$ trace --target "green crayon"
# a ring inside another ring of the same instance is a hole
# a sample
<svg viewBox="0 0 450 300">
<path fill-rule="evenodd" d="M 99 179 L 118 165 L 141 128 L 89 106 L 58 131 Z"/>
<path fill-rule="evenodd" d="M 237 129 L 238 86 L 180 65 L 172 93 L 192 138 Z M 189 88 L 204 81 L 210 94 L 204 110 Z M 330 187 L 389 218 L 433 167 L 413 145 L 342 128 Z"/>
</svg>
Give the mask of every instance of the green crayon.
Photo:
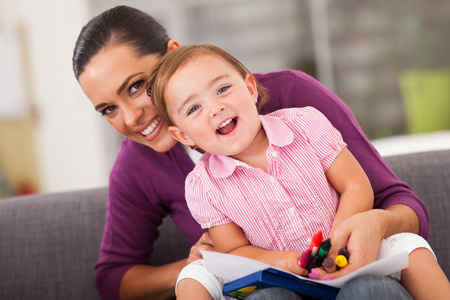
<svg viewBox="0 0 450 300">
<path fill-rule="evenodd" d="M 328 254 L 331 248 L 331 242 L 329 237 L 328 239 L 327 239 L 321 243 L 320 247 L 318 251 L 318 255 L 319 259 L 323 260 Z"/>
</svg>

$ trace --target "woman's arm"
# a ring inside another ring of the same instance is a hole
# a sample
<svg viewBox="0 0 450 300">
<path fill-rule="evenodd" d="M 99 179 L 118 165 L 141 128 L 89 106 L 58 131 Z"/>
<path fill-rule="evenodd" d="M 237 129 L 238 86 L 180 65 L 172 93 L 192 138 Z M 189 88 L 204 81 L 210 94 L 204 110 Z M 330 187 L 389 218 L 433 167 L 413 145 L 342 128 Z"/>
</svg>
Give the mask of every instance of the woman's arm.
<svg viewBox="0 0 450 300">
<path fill-rule="evenodd" d="M 121 300 L 134 299 L 169 299 L 175 297 L 175 285 L 178 275 L 184 266 L 186 266 L 186 260 L 182 260 L 177 262 L 162 266 L 156 267 L 145 265 L 136 265 L 130 268 L 124 275 L 121 283 L 119 296 Z"/>
<path fill-rule="evenodd" d="M 423 237 L 427 239 L 429 231 L 429 217 L 427 209 L 423 203 L 405 182 L 400 181 L 383 160 L 364 134 L 350 109 L 344 102 L 309 75 L 299 71 L 292 71 L 288 70 L 263 74 L 254 74 L 257 80 L 268 89 L 269 101 L 259 110 L 263 114 L 282 108 L 310 106 L 314 107 L 324 114 L 334 127 L 340 131 L 349 149 L 358 161 L 366 173 L 371 183 L 374 193 L 374 208 L 383 209 L 389 219 L 401 226 L 393 229 L 396 233 L 404 231 L 418 233 Z M 393 206 L 402 207 L 393 209 L 389 215 L 387 211 Z M 389 231 L 389 228 L 382 228 L 383 233 Z M 365 224 L 359 224 L 355 222 L 355 226 L 365 226 Z M 388 224 L 379 224 L 385 227 L 392 227 Z"/>
<path fill-rule="evenodd" d="M 135 265 L 128 270 L 123 277 L 120 287 L 120 291 L 119 295 L 121 300 L 134 299 L 169 299 L 175 297 L 175 284 L 180 272 L 185 266 L 191 262 L 201 258 L 200 250 L 214 250 L 211 239 L 208 232 L 205 232 L 198 242 L 191 248 L 189 258 L 165 265 L 156 267 L 145 265 Z"/>
<path fill-rule="evenodd" d="M 334 232 L 334 242 L 332 250 L 347 246 L 353 249 L 351 257 L 352 263 L 347 267 L 328 276 L 338 277 L 376 260 L 380 240 L 395 233 L 406 232 L 419 233 L 422 237 L 427 238 L 429 233 L 429 217 L 427 209 L 423 203 L 405 182 L 399 180 L 372 145 L 364 134 L 348 106 L 334 94 L 310 76 L 302 72 L 296 71 L 280 71 L 264 74 L 255 74 L 255 76 L 269 92 L 269 100 L 259 111 L 264 114 L 282 108 L 311 106 L 321 111 L 341 134 L 349 149 L 358 161 L 368 176 L 374 192 L 374 209 L 367 212 L 359 213 L 345 220 Z"/>
<path fill-rule="evenodd" d="M 186 204 L 184 192 L 184 183 L 186 176 L 192 169 L 194 165 L 182 148 L 176 146 L 167 153 L 157 153 L 150 148 L 136 143 L 129 140 L 125 140 L 117 157 L 116 162 L 110 176 L 108 208 L 100 252 L 100 256 L 96 264 L 96 285 L 101 299 L 115 300 L 119 299 L 119 293 L 126 296 L 130 285 L 136 295 L 145 295 L 159 289 L 163 291 L 173 289 L 175 284 L 172 274 L 180 271 L 187 261 L 175 262 L 183 257 L 173 258 L 174 263 L 167 266 L 151 267 L 151 255 L 154 251 L 154 243 L 160 236 L 159 226 L 168 214 L 193 246 L 190 257 L 188 252 L 185 257 L 192 258 L 195 253 L 196 245 L 201 244 L 201 236 L 205 232 L 192 217 Z M 134 284 L 124 277 L 135 279 L 135 274 L 144 274 L 150 278 L 140 278 Z M 153 275 L 161 274 L 160 271 L 168 275 L 154 280 Z"/>
</svg>

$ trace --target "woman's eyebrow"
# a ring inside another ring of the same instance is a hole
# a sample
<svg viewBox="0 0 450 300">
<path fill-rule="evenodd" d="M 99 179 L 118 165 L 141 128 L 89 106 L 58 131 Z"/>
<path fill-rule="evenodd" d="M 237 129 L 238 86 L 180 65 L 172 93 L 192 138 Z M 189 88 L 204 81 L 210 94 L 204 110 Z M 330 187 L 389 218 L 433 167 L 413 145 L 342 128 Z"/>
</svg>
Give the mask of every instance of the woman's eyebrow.
<svg viewBox="0 0 450 300">
<path fill-rule="evenodd" d="M 96 107 L 95 105 L 95 110 L 98 111 L 102 108 L 108 105 L 107 103 L 102 103 L 98 105 Z"/>
<path fill-rule="evenodd" d="M 116 95 L 120 95 L 124 89 L 125 89 L 129 82 L 132 78 L 137 76 L 141 74 L 143 74 L 143 72 L 140 72 L 132 74 L 126 78 L 122 84 L 118 89 L 116 93 L 118 94 Z"/>
</svg>

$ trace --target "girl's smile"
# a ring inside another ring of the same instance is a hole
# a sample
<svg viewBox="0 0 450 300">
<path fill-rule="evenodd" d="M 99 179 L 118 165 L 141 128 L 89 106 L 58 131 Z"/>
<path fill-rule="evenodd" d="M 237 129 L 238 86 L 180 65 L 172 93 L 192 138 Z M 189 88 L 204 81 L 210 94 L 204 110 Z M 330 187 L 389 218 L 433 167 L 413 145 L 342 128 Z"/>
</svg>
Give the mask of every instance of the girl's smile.
<svg viewBox="0 0 450 300">
<path fill-rule="evenodd" d="M 234 118 L 230 118 L 223 122 L 217 129 L 217 133 L 222 135 L 226 135 L 230 133 L 235 129 L 237 122 L 237 117 L 232 117 Z"/>
<path fill-rule="evenodd" d="M 215 154 L 231 156 L 237 159 L 254 153 L 256 145 L 260 145 L 259 140 L 265 138 L 264 132 L 261 136 L 261 124 L 256 105 L 258 94 L 255 82 L 249 73 L 244 77 L 236 70 L 224 61 L 214 55 L 205 55 L 192 58 L 172 75 L 168 81 L 165 90 L 167 110 L 175 126 L 169 127 L 169 132 L 177 139 L 184 144 L 198 147 L 204 150 Z"/>
</svg>

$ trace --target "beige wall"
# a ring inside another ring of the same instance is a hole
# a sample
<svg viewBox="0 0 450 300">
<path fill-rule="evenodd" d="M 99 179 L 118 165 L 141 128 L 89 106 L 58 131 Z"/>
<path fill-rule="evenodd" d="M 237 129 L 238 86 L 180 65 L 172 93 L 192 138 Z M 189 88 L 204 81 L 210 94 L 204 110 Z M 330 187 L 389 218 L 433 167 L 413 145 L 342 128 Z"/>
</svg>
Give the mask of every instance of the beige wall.
<svg viewBox="0 0 450 300">
<path fill-rule="evenodd" d="M 8 178 L 16 185 L 23 179 L 32 181 L 40 192 L 51 192 L 95 187 L 106 185 L 110 168 L 107 162 L 107 148 L 105 138 L 104 120 L 95 113 L 89 101 L 83 93 L 73 75 L 71 63 L 73 48 L 80 29 L 89 20 L 89 0 L 76 1 L 44 0 L 38 1 L 18 0 L 14 1 L 0 0 L 0 26 L 10 26 L 22 28 L 23 33 L 26 70 L 22 84 L 27 90 L 28 100 L 36 118 L 30 116 L 10 122 L 0 122 L 0 160 L 6 170 Z"/>
<path fill-rule="evenodd" d="M 2 141 L 0 149 L 0 163 L 7 179 L 12 188 L 17 192 L 23 192 L 23 188 L 31 188 L 32 191 L 38 192 L 40 189 L 39 175 L 35 150 L 35 143 L 33 131 L 34 125 L 34 118 L 31 116 L 18 120 L 4 121 L 0 122 L 0 140 Z"/>
</svg>

